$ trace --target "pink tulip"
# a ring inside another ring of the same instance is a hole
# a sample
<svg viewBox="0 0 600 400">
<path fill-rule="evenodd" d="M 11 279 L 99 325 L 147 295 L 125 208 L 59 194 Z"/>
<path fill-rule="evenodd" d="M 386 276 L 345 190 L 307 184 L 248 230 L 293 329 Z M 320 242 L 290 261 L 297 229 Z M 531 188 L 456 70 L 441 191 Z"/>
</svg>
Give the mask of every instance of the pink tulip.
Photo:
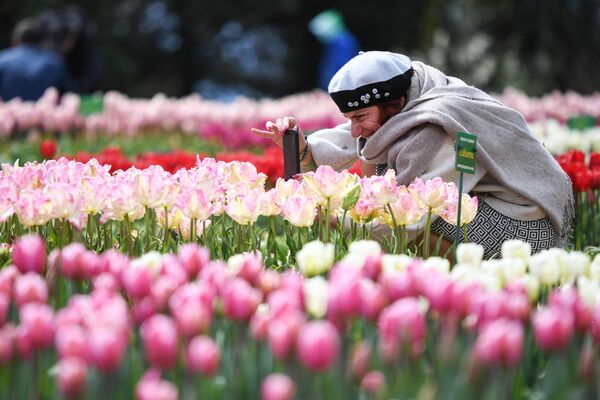
<svg viewBox="0 0 600 400">
<path fill-rule="evenodd" d="M 360 381 L 367 372 L 369 365 L 369 361 L 371 354 L 371 347 L 367 341 L 362 341 L 355 344 L 351 350 L 350 357 L 348 361 L 348 372 L 353 379 Z"/>
<path fill-rule="evenodd" d="M 526 293 L 522 292 L 520 293 L 515 293 L 508 295 L 508 294 L 504 296 L 504 308 L 506 316 L 510 318 L 515 319 L 522 321 L 527 321 L 530 317 L 532 305 L 530 300 Z"/>
<path fill-rule="evenodd" d="M 166 310 L 171 296 L 176 290 L 179 285 L 176 279 L 166 275 L 161 275 L 153 282 L 151 288 L 150 292 L 150 296 L 152 299 L 157 310 L 160 311 Z"/>
<path fill-rule="evenodd" d="M 77 398 L 82 394 L 85 388 L 87 377 L 87 365 L 82 359 L 74 357 L 68 357 L 60 360 L 57 365 L 57 376 L 58 386 L 61 394 L 67 398 Z"/>
<path fill-rule="evenodd" d="M 288 290 L 283 289 L 279 289 L 271 293 L 270 293 L 267 299 L 267 304 L 269 305 L 269 309 L 273 315 L 278 316 L 286 313 L 290 311 L 297 311 L 302 309 L 302 305 L 297 295 L 293 292 Z"/>
<path fill-rule="evenodd" d="M 509 367 L 513 367 L 517 365 L 522 355 L 524 343 L 524 329 L 521 323 L 513 320 L 509 320 L 501 318 L 488 323 L 482 329 L 477 339 L 473 348 L 474 356 L 476 360 L 488 366 L 502 365 Z"/>
<path fill-rule="evenodd" d="M 551 351 L 556 350 L 560 350 L 566 346 L 571 339 L 574 329 L 574 317 L 570 312 L 565 310 L 560 307 L 552 306 L 539 310 L 534 313 L 532 322 L 534 330 L 535 337 L 538 344 L 542 349 Z"/>
<path fill-rule="evenodd" d="M 378 280 L 380 274 L 382 270 L 382 254 L 370 254 L 365 257 L 365 259 L 361 269 L 363 276 L 368 279 L 375 281 Z"/>
<path fill-rule="evenodd" d="M 423 348 L 426 330 L 424 315 L 420 308 L 418 301 L 414 298 L 403 298 L 395 302 L 381 312 L 378 325 L 379 329 L 381 350 L 382 356 L 391 361 L 396 355 L 399 347 L 407 346 L 413 355 L 419 354 Z"/>
<path fill-rule="evenodd" d="M 390 168 L 383 177 L 374 175 L 369 177 L 363 178 L 361 181 L 361 197 L 368 198 L 372 198 L 376 203 L 378 207 L 384 207 L 397 199 L 399 194 L 399 189 L 394 171 Z"/>
<path fill-rule="evenodd" d="M 141 299 L 150 293 L 152 283 L 153 279 L 151 270 L 145 266 L 137 265 L 136 267 L 132 266 L 122 271 L 122 284 L 126 292 L 135 299 Z"/>
<path fill-rule="evenodd" d="M 0 330 L 0 365 L 4 365 L 8 363 L 12 358 L 14 350 L 15 344 L 15 338 L 16 332 L 15 328 L 11 325 L 4 325 Z"/>
<path fill-rule="evenodd" d="M 225 314 L 231 319 L 239 321 L 248 321 L 255 311 L 261 300 L 261 293 L 252 287 L 244 280 L 240 278 L 234 278 L 225 285 L 223 292 L 223 305 Z"/>
<path fill-rule="evenodd" d="M 105 272 L 100 274 L 93 279 L 92 284 L 93 290 L 103 290 L 112 293 L 118 292 L 121 288 L 118 280 L 115 276 L 107 272 Z"/>
<path fill-rule="evenodd" d="M 238 276 L 244 279 L 252 285 L 256 285 L 259 281 L 261 273 L 264 267 L 262 262 L 262 258 L 259 253 L 246 253 L 242 255 L 242 259 L 240 264 L 237 268 L 237 276 Z"/>
<path fill-rule="evenodd" d="M 32 345 L 34 349 L 42 349 L 51 346 L 54 340 L 54 334 L 55 330 L 54 321 L 54 313 L 51 307 L 45 304 L 35 303 L 29 303 L 22 306 L 19 311 L 19 315 L 22 327 L 26 329 Z"/>
<path fill-rule="evenodd" d="M 260 288 L 264 296 L 268 296 L 271 293 L 278 289 L 281 285 L 281 277 L 278 272 L 271 269 L 263 269 L 260 276 L 258 285 Z"/>
<path fill-rule="evenodd" d="M 575 318 L 575 327 L 578 332 L 582 333 L 588 330 L 591 324 L 592 316 L 592 311 L 581 299 L 574 288 L 566 288 L 564 289 L 559 289 L 555 290 L 550 294 L 548 302 L 549 306 L 554 307 L 554 306 L 563 308 L 567 312 L 571 313 Z"/>
<path fill-rule="evenodd" d="M 86 359 L 88 344 L 86 331 L 80 326 L 75 324 L 67 324 L 63 326 L 57 324 L 58 326 L 55 338 L 55 346 L 59 358 L 74 357 Z"/>
<path fill-rule="evenodd" d="M 296 227 L 308 227 L 313 225 L 317 214 L 316 202 L 311 198 L 305 195 L 295 194 L 286 199 L 281 208 L 281 213 L 285 220 L 286 220 Z"/>
<path fill-rule="evenodd" d="M 393 218 L 386 219 L 386 223 L 393 228 L 393 221 L 399 226 L 405 226 L 417 223 L 427 211 L 427 210 L 419 200 L 408 191 L 406 187 L 401 187 L 398 196 L 389 205 Z"/>
<path fill-rule="evenodd" d="M 372 321 L 376 321 L 380 312 L 388 303 L 388 297 L 382 286 L 369 280 L 363 279 L 360 283 L 361 314 L 365 318 Z"/>
<path fill-rule="evenodd" d="M 112 249 L 102 253 L 100 264 L 101 262 L 100 270 L 106 272 L 113 274 L 116 278 L 121 279 L 121 275 L 123 271 L 129 269 L 129 259 L 123 254 Z"/>
<path fill-rule="evenodd" d="M 384 286 L 389 294 L 391 300 L 393 301 L 407 297 L 413 297 L 417 295 L 417 290 L 415 281 L 413 275 L 407 271 L 395 271 L 386 275 L 382 280 Z"/>
<path fill-rule="evenodd" d="M 13 294 L 14 284 L 16 277 L 20 275 L 19 270 L 13 265 L 8 265 L 0 270 L 0 293 L 5 294 L 8 298 L 12 298 Z"/>
<path fill-rule="evenodd" d="M 185 244 L 179 247 L 178 256 L 180 262 L 187 274 L 189 279 L 195 277 L 210 260 L 210 254 L 208 249 L 201 247 L 196 244 L 190 243 L 192 244 Z"/>
<path fill-rule="evenodd" d="M 430 304 L 431 309 L 434 310 L 443 315 L 451 308 L 452 304 L 453 287 L 454 283 L 449 277 L 438 273 L 432 273 L 429 279 L 425 280 L 423 283 L 422 290 L 425 297 L 426 297 Z"/>
<path fill-rule="evenodd" d="M 20 307 L 27 303 L 39 302 L 40 303 L 46 303 L 48 299 L 48 287 L 46 282 L 40 275 L 31 272 L 18 276 L 15 281 L 14 288 L 14 299 L 16 304 Z"/>
<path fill-rule="evenodd" d="M 361 389 L 367 393 L 374 395 L 377 395 L 383 388 L 385 384 L 385 378 L 384 374 L 380 371 L 370 371 L 362 378 L 361 383 Z"/>
<path fill-rule="evenodd" d="M 190 341 L 186 348 L 185 355 L 185 363 L 186 367 L 189 371 L 211 376 L 215 375 L 218 371 L 220 363 L 220 352 L 218 347 L 214 340 L 206 336 L 197 336 L 190 340 Z"/>
<path fill-rule="evenodd" d="M 340 341 L 338 333 L 335 327 L 331 322 L 325 321 L 312 321 L 305 324 L 300 330 L 298 334 L 297 347 L 298 358 L 305 367 L 312 371 L 325 371 L 334 365 L 337 359 L 340 345 Z"/>
<path fill-rule="evenodd" d="M 163 380 L 161 379 L 159 371 L 151 369 L 152 370 L 147 371 L 135 387 L 135 400 L 154 400 L 158 399 L 163 400 L 177 400 L 178 396 L 177 387 L 169 381 Z"/>
<path fill-rule="evenodd" d="M 179 306 L 172 309 L 172 314 L 177 325 L 178 331 L 181 335 L 187 338 L 200 334 L 206 333 L 210 328 L 212 317 L 212 310 L 207 307 L 204 303 L 188 301 L 183 303 Z"/>
<path fill-rule="evenodd" d="M 40 236 L 34 235 L 25 235 L 16 240 L 12 253 L 12 257 L 14 264 L 22 273 L 33 272 L 40 274 L 44 272 L 46 265 L 46 249 L 44 240 Z"/>
<path fill-rule="evenodd" d="M 153 299 L 149 295 L 140 300 L 134 301 L 132 309 L 132 314 L 135 324 L 139 326 L 147 319 L 156 314 L 158 311 Z"/>
<path fill-rule="evenodd" d="M 265 378 L 261 386 L 261 400 L 291 400 L 294 398 L 296 390 L 294 382 L 287 375 L 279 373 L 273 373 Z"/>
<path fill-rule="evenodd" d="M 8 312 L 10 304 L 10 298 L 5 294 L 1 292 L 0 293 L 0 329 L 6 323 L 8 316 Z"/>
<path fill-rule="evenodd" d="M 101 262 L 97 255 L 93 252 L 88 252 L 82 243 L 71 243 L 63 248 L 60 253 L 59 259 L 60 267 L 62 274 L 67 277 L 74 280 L 82 280 L 87 279 L 98 274 L 100 269 Z"/>
<path fill-rule="evenodd" d="M 339 265 L 331 271 L 330 284 L 328 287 L 328 316 L 335 318 L 346 318 L 360 315 L 362 308 L 360 292 L 360 270 L 353 267 Z"/>
<path fill-rule="evenodd" d="M 140 332 L 144 347 L 147 360 L 153 366 L 162 369 L 169 369 L 175 366 L 177 358 L 177 351 L 178 339 L 176 326 L 171 318 L 160 314 L 156 314 L 145 321 L 140 328 Z"/>
<path fill-rule="evenodd" d="M 295 334 L 296 334 L 290 326 L 288 326 L 284 320 L 274 320 L 269 323 L 267 331 L 267 335 L 269 343 L 269 346 L 275 358 L 281 360 L 285 359 L 289 356 L 295 342 Z"/>
<path fill-rule="evenodd" d="M 428 208 L 434 210 L 444 206 L 448 195 L 446 186 L 441 178 L 437 177 L 436 178 L 423 182 L 420 178 L 416 178 L 409 186 L 409 191 L 413 192 L 422 203 Z"/>
<path fill-rule="evenodd" d="M 124 334 L 109 328 L 100 326 L 90 328 L 87 333 L 88 353 L 88 362 L 99 370 L 105 372 L 110 372 L 116 370 L 121 363 L 127 347 L 127 339 Z"/>
</svg>

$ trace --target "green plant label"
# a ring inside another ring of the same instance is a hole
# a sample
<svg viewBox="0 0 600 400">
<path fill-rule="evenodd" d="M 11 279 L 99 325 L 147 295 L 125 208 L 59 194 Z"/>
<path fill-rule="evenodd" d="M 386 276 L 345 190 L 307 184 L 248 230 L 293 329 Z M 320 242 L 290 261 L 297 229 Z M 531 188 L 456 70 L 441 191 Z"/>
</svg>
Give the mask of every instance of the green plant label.
<svg viewBox="0 0 600 400">
<path fill-rule="evenodd" d="M 457 132 L 456 137 L 456 158 L 455 167 L 457 171 L 471 174 L 475 174 L 475 159 L 477 135 L 464 132 Z"/>
<path fill-rule="evenodd" d="M 592 128 L 596 126 L 596 118 L 590 115 L 579 115 L 568 118 L 567 123 L 570 130 L 584 130 Z"/>
<path fill-rule="evenodd" d="M 79 113 L 81 115 L 86 116 L 97 113 L 102 113 L 103 109 L 103 97 L 96 95 L 90 95 L 86 96 L 81 96 L 80 100 L 80 104 Z"/>
</svg>

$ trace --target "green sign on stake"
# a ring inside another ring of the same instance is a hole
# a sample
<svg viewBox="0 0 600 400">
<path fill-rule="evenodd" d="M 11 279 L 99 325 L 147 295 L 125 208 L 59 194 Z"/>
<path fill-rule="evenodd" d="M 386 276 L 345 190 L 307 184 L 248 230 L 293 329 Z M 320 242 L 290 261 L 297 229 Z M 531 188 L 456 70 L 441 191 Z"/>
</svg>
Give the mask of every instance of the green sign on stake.
<svg viewBox="0 0 600 400">
<path fill-rule="evenodd" d="M 103 102 L 103 97 L 98 95 L 88 95 L 86 96 L 81 96 L 80 101 L 80 105 L 79 112 L 81 116 L 86 116 L 97 113 L 102 113 L 104 107 Z"/>
<path fill-rule="evenodd" d="M 597 122 L 596 118 L 590 115 L 579 115 L 568 118 L 567 122 L 567 126 L 568 126 L 570 130 L 584 130 L 592 128 L 596 126 Z"/>
<path fill-rule="evenodd" d="M 464 173 L 473 174 L 475 173 L 475 160 L 477 136 L 476 135 L 464 132 L 456 132 L 456 144 L 455 148 L 456 154 L 455 169 L 460 172 L 459 176 L 457 214 L 457 222 L 454 249 L 456 256 L 456 249 L 460 240 L 461 216 L 462 203 L 463 175 Z"/>
</svg>

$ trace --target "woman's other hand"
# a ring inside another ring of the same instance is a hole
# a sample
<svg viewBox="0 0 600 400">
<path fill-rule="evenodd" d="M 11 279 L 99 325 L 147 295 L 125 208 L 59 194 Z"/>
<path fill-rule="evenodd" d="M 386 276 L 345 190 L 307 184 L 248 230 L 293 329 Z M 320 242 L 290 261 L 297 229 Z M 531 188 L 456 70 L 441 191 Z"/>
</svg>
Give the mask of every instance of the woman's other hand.
<svg viewBox="0 0 600 400">
<path fill-rule="evenodd" d="M 282 137 L 286 130 L 291 129 L 296 129 L 299 133 L 299 149 L 301 154 L 307 144 L 305 140 L 302 132 L 298 126 L 295 117 L 287 116 L 277 119 L 275 122 L 267 121 L 266 126 L 266 130 L 262 130 L 254 128 L 251 128 L 251 132 L 263 138 L 272 140 L 275 144 L 281 148 L 283 147 Z"/>
</svg>

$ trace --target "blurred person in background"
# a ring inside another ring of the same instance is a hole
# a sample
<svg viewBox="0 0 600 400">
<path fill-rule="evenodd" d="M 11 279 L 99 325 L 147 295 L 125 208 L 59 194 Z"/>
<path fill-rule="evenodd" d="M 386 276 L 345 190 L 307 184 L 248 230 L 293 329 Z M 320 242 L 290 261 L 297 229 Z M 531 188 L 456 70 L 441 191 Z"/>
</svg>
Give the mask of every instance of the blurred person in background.
<svg viewBox="0 0 600 400">
<path fill-rule="evenodd" d="M 71 6 L 61 10 L 48 10 L 39 15 L 39 23 L 45 46 L 62 55 L 67 69 L 75 84 L 74 90 L 78 93 L 91 93 L 101 89 L 103 79 L 101 58 L 97 40 L 97 30 L 95 24 L 90 19 L 85 11 L 79 7 Z"/>
<path fill-rule="evenodd" d="M 327 89 L 330 80 L 337 71 L 348 61 L 353 57 L 358 54 L 359 48 L 358 42 L 354 35 L 347 29 L 344 23 L 343 17 L 339 11 L 335 10 L 327 10 L 320 13 L 309 22 L 309 31 L 318 39 L 322 46 L 318 77 L 319 81 L 319 88 Z"/>
<path fill-rule="evenodd" d="M 0 98 L 4 101 L 8 101 L 14 98 L 19 98 L 25 101 L 34 101 L 40 98 L 46 89 L 53 87 L 63 93 L 73 89 L 73 84 L 61 55 L 43 47 L 43 39 L 38 20 L 34 18 L 26 18 L 18 23 L 13 30 L 12 39 L 12 47 L 0 52 Z"/>
</svg>

